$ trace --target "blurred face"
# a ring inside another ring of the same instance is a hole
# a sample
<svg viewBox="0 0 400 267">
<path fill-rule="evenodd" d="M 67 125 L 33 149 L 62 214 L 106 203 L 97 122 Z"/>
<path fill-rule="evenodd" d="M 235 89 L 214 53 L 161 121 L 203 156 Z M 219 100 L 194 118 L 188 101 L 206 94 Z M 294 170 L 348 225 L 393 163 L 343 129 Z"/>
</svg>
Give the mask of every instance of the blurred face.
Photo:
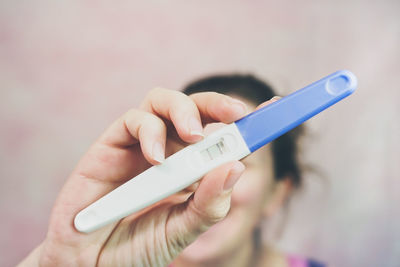
<svg viewBox="0 0 400 267">
<path fill-rule="evenodd" d="M 273 174 L 273 166 L 272 155 L 269 146 L 267 145 L 242 160 L 246 167 L 245 171 L 233 190 L 231 204 L 231 208 L 226 218 L 213 226 L 182 252 L 180 256 L 188 260 L 198 262 L 210 260 L 217 258 L 223 257 L 232 253 L 249 239 L 253 239 L 253 232 L 260 221 L 264 209 L 268 203 L 268 197 L 274 183 Z M 215 128 L 214 124 L 205 128 L 206 134 L 211 128 Z"/>
</svg>

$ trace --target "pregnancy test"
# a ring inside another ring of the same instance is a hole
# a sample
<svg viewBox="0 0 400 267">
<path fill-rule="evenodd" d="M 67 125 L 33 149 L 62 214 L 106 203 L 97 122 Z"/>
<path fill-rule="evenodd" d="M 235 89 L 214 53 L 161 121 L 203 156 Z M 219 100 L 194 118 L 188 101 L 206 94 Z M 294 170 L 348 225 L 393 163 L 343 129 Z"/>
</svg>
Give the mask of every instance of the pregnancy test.
<svg viewBox="0 0 400 267">
<path fill-rule="evenodd" d="M 99 199 L 77 214 L 74 221 L 75 226 L 78 231 L 88 233 L 114 222 L 155 203 L 191 185 L 213 169 L 227 162 L 241 159 L 312 117 L 320 112 L 353 93 L 357 85 L 357 79 L 350 71 L 341 70 L 307 86 L 232 123 L 214 132 L 199 142 L 188 146 L 165 159 L 162 164 L 153 166 Z"/>
</svg>

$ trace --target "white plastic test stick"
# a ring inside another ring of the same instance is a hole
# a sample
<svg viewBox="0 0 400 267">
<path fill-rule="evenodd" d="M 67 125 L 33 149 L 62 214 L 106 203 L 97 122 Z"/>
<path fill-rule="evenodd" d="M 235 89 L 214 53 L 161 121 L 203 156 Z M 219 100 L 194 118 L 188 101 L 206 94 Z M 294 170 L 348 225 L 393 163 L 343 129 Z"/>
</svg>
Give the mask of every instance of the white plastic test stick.
<svg viewBox="0 0 400 267">
<path fill-rule="evenodd" d="M 250 114 L 243 118 L 220 129 L 199 142 L 191 145 L 170 156 L 161 164 L 148 169 L 104 196 L 77 214 L 74 221 L 76 229 L 82 232 L 88 233 L 140 210 L 157 202 L 181 190 L 194 183 L 211 170 L 227 162 L 234 160 L 239 160 L 315 115 L 352 93 L 358 84 L 356 78 L 351 72 L 343 70 L 334 73 L 269 105 Z"/>
</svg>

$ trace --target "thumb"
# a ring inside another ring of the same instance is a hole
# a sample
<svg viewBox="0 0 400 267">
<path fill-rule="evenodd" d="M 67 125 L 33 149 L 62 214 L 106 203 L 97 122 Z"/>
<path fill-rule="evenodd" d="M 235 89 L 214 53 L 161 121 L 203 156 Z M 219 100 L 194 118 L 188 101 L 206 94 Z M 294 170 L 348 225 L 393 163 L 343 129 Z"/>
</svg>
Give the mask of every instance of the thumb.
<svg viewBox="0 0 400 267">
<path fill-rule="evenodd" d="M 193 199 L 191 199 L 188 205 L 188 216 L 193 217 L 197 225 L 201 223 L 208 228 L 210 226 L 223 219 L 229 211 L 230 207 L 231 194 L 233 187 L 239 179 L 245 168 L 242 162 L 236 161 L 225 164 L 209 173 L 204 177 L 194 195 Z"/>
<path fill-rule="evenodd" d="M 231 195 L 233 187 L 239 179 L 245 168 L 243 164 L 237 160 L 223 165 L 217 168 L 205 175 L 196 191 L 189 201 L 178 206 L 171 215 L 167 224 L 167 232 L 169 248 L 174 250 L 178 253 L 196 239 L 199 235 L 207 230 L 211 226 L 224 218 L 227 214 L 230 208 Z"/>
</svg>

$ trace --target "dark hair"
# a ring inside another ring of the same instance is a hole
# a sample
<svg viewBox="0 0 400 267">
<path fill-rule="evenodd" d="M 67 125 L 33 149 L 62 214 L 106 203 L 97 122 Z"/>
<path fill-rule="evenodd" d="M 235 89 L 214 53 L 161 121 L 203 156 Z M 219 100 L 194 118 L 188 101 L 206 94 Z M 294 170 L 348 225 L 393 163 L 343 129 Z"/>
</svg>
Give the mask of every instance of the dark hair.
<svg viewBox="0 0 400 267">
<path fill-rule="evenodd" d="M 195 93 L 209 91 L 225 94 L 233 94 L 248 100 L 258 105 L 270 99 L 276 95 L 273 90 L 269 85 L 257 78 L 251 75 L 246 75 L 234 74 L 232 75 L 217 75 L 203 78 L 195 81 L 186 86 L 183 90 L 184 93 L 189 95 Z M 302 131 L 302 127 L 299 126 L 276 139 L 271 143 L 273 156 L 275 179 L 279 180 L 289 177 L 295 186 L 299 186 L 301 181 L 301 172 L 297 158 L 297 140 Z"/>
</svg>

